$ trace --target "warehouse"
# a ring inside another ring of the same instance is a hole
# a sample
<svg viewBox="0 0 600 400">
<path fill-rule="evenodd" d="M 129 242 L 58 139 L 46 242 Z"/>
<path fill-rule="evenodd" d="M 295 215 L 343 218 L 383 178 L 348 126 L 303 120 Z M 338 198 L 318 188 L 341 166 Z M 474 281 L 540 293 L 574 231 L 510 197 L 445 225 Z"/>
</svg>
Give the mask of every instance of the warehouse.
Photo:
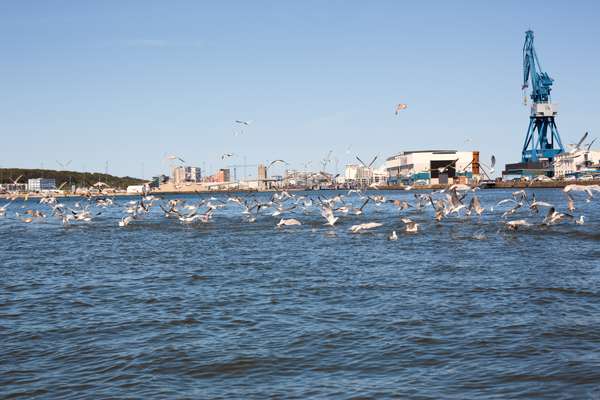
<svg viewBox="0 0 600 400">
<path fill-rule="evenodd" d="M 420 150 L 418 151 L 406 151 L 387 158 L 385 165 L 389 178 L 389 182 L 392 184 L 402 183 L 407 184 L 419 183 L 428 184 L 444 184 L 449 182 L 453 182 L 455 177 L 466 177 L 461 180 L 469 179 L 479 174 L 479 152 L 448 150 Z"/>
</svg>

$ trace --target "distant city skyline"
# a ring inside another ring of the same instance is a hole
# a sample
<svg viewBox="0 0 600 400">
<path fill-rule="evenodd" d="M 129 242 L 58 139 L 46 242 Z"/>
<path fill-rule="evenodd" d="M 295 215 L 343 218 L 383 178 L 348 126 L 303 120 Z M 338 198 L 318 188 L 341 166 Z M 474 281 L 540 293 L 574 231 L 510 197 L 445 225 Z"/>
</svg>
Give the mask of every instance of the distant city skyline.
<svg viewBox="0 0 600 400">
<path fill-rule="evenodd" d="M 323 158 L 333 150 L 328 170 L 342 172 L 345 164 L 379 155 L 377 167 L 389 156 L 405 150 L 432 149 L 480 150 L 483 161 L 496 154 L 498 173 L 506 162 L 519 162 L 530 111 L 522 105 L 522 49 L 526 29 L 535 30 L 535 44 L 543 68 L 555 81 L 552 94 L 559 107 L 557 123 L 564 144 L 576 142 L 586 130 L 592 139 L 600 134 L 591 117 L 597 109 L 596 93 L 600 90 L 598 44 L 600 6 L 591 1 L 570 2 L 547 1 L 486 3 L 473 1 L 416 3 L 339 1 L 271 2 L 160 2 L 156 1 L 40 2 L 5 2 L 0 4 L 0 74 L 2 93 L 0 97 L 1 167 L 65 169 L 149 178 L 170 171 L 166 155 L 176 154 L 208 175 L 229 165 L 254 165 L 284 158 L 294 169 L 318 169 Z M 408 105 L 395 116 L 397 103 Z M 284 166 L 279 165 L 269 173 L 280 173 Z M 246 170 L 256 176 L 256 166 Z M 253 121 L 247 126 L 235 120 Z M 222 161 L 224 153 L 235 154 Z"/>
</svg>

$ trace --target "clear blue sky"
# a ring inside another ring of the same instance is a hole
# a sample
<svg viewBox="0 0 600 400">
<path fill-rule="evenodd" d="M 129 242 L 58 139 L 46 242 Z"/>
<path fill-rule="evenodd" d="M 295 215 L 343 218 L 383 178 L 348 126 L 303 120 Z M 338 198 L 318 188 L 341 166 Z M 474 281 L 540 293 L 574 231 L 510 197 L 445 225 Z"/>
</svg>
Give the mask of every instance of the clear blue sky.
<svg viewBox="0 0 600 400">
<path fill-rule="evenodd" d="M 391 1 L 118 1 L 0 1 L 0 166 L 58 168 L 56 161 L 73 160 L 70 169 L 102 172 L 108 160 L 110 174 L 141 176 L 149 176 L 168 170 L 163 156 L 176 153 L 194 165 L 216 168 L 224 165 L 219 156 L 227 151 L 240 155 L 229 162 L 254 164 L 280 158 L 288 160 L 295 168 L 312 159 L 313 166 L 332 149 L 341 168 L 357 154 L 366 159 L 378 153 L 382 159 L 398 151 L 425 148 L 480 149 L 485 160 L 494 152 L 500 163 L 518 161 L 528 121 L 528 109 L 522 105 L 522 47 L 525 29 L 535 30 L 535 44 L 543 67 L 555 80 L 553 100 L 561 105 L 557 123 L 564 142 L 575 142 L 586 129 L 600 137 L 597 119 L 600 61 L 600 7 L 595 1 L 468 1 L 411 2 Z M 234 137 L 235 119 L 254 120 L 241 136 Z M 402 101 L 410 107 L 395 117 L 394 106 Z"/>
</svg>

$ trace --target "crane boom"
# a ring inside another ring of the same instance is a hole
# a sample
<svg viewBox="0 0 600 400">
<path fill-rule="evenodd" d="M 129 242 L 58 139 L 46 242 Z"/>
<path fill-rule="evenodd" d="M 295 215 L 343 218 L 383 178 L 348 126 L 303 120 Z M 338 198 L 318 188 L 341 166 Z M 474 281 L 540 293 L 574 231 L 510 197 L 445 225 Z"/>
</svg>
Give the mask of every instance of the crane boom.
<svg viewBox="0 0 600 400">
<path fill-rule="evenodd" d="M 526 37 L 523 49 L 523 83 L 522 88 L 524 89 L 528 87 L 528 81 L 531 80 L 532 84 L 532 92 L 531 97 L 534 102 L 550 102 L 550 91 L 554 80 L 545 72 L 541 72 L 541 67 L 533 42 L 534 38 L 533 31 L 530 30 L 526 32 Z"/>
</svg>

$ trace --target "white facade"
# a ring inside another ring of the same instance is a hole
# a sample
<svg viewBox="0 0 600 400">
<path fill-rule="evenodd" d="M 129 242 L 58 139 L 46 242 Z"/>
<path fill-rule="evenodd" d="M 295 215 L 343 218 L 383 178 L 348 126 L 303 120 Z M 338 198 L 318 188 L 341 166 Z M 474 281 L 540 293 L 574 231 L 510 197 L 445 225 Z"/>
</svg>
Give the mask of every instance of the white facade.
<svg viewBox="0 0 600 400">
<path fill-rule="evenodd" d="M 391 180 L 411 181 L 424 180 L 432 184 L 439 183 L 440 175 L 451 176 L 458 174 L 472 173 L 471 167 L 473 160 L 473 152 L 466 151 L 446 150 L 423 150 L 421 151 L 406 151 L 390 157 L 385 161 L 385 167 Z"/>
<path fill-rule="evenodd" d="M 345 182 L 349 182 L 364 183 L 366 184 L 371 183 L 373 176 L 373 168 L 368 168 L 362 165 L 356 164 L 350 164 L 345 166 L 344 175 Z"/>
<path fill-rule="evenodd" d="M 126 192 L 132 194 L 139 194 L 143 193 L 144 189 L 144 185 L 132 185 L 127 187 Z"/>
<path fill-rule="evenodd" d="M 46 190 L 52 190 L 56 189 L 55 179 L 35 178 L 37 179 L 28 179 L 28 190 L 32 192 L 38 192 Z"/>
<path fill-rule="evenodd" d="M 594 150 L 590 151 L 581 151 L 570 153 L 565 153 L 557 155 L 554 160 L 554 173 L 555 177 L 561 178 L 571 174 L 575 174 L 577 173 L 584 174 L 588 172 L 596 172 L 597 168 L 600 164 L 600 151 Z"/>
</svg>

